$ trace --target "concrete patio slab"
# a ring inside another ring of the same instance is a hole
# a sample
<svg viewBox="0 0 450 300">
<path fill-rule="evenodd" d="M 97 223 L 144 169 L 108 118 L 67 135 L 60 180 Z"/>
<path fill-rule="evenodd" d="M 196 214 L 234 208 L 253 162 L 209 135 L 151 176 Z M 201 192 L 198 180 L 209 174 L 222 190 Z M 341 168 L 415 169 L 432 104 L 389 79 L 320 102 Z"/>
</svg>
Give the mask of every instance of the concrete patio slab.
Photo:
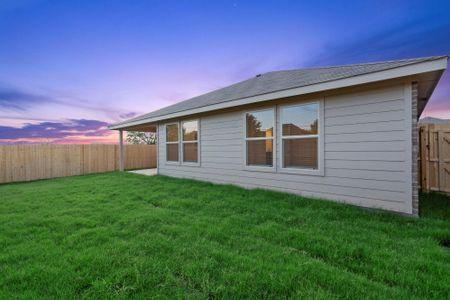
<svg viewBox="0 0 450 300">
<path fill-rule="evenodd" d="M 128 171 L 128 172 L 142 175 L 149 176 L 153 176 L 157 174 L 157 169 L 155 168 L 151 168 L 153 169 L 146 169 L 138 170 Z"/>
</svg>

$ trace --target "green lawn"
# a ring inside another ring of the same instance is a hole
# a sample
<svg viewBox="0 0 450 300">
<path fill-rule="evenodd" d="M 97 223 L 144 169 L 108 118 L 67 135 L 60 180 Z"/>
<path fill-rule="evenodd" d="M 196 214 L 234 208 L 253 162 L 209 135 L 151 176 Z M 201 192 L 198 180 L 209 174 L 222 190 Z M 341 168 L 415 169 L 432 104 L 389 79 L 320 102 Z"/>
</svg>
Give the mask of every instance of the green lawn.
<svg viewBox="0 0 450 300">
<path fill-rule="evenodd" d="M 158 298 L 348 298 L 406 299 L 425 298 L 450 299 L 450 251 L 439 245 L 441 239 L 450 239 L 450 220 L 443 214 L 424 213 L 425 217 L 420 219 L 373 211 L 326 201 L 310 200 L 287 194 L 258 190 L 251 191 L 232 186 L 224 186 L 158 176 L 150 177 L 126 173 L 110 173 L 0 186 L 0 298 L 91 298 L 98 299 L 115 297 Z"/>
</svg>

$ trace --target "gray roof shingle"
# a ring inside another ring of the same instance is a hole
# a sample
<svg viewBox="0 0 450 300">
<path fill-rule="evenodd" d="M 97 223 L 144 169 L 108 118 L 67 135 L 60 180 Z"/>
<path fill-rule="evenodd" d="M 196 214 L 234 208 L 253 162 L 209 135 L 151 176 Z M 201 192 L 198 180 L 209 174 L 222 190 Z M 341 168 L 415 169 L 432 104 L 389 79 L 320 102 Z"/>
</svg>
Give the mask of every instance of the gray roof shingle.
<svg viewBox="0 0 450 300">
<path fill-rule="evenodd" d="M 161 109 L 112 125 L 114 126 L 129 123 L 151 118 L 163 116 L 188 110 L 231 101 L 264 94 L 278 91 L 306 86 L 371 73 L 438 59 L 445 57 L 445 56 L 430 57 L 380 62 L 327 67 L 299 69 L 295 70 L 275 71 L 269 72 L 217 90 L 198 96 L 189 99 Z"/>
</svg>

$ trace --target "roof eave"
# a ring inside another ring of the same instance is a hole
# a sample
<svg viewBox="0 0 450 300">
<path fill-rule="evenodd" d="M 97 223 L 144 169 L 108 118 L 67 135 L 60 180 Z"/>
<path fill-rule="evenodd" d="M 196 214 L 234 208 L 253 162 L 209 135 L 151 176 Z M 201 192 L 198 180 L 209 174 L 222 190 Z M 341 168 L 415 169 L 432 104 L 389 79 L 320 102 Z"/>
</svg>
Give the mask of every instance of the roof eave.
<svg viewBox="0 0 450 300">
<path fill-rule="evenodd" d="M 117 124 L 111 125 L 107 127 L 112 130 L 117 130 L 132 126 L 148 123 L 153 123 L 168 119 L 177 118 L 200 113 L 222 109 L 254 103 L 306 94 L 325 91 L 386 80 L 409 76 L 424 73 L 442 70 L 447 68 L 448 57 L 443 57 L 435 60 L 422 62 L 381 71 L 359 75 L 351 77 L 295 88 L 268 93 L 260 95 L 243 98 L 216 104 L 155 117 Z"/>
</svg>

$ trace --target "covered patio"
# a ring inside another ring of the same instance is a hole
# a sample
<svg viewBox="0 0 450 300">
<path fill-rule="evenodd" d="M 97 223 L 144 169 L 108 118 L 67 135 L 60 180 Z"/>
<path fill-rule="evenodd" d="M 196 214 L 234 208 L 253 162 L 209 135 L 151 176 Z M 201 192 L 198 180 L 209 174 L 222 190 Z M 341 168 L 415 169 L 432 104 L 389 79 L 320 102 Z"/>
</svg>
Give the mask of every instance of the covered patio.
<svg viewBox="0 0 450 300">
<path fill-rule="evenodd" d="M 124 136 L 124 131 L 129 132 L 139 132 L 154 133 L 156 142 L 157 144 L 157 125 L 152 123 L 146 124 L 135 125 L 127 126 L 123 126 L 122 127 L 120 123 L 108 128 L 114 130 L 119 130 L 119 153 L 118 157 L 119 161 L 119 170 L 124 172 L 125 166 L 125 157 Z M 158 161 L 157 156 L 158 158 L 157 147 L 156 148 L 156 168 L 153 170 L 157 170 L 158 165 Z M 150 174 L 151 172 L 147 172 Z M 144 174 L 147 175 L 149 174 Z"/>
</svg>

